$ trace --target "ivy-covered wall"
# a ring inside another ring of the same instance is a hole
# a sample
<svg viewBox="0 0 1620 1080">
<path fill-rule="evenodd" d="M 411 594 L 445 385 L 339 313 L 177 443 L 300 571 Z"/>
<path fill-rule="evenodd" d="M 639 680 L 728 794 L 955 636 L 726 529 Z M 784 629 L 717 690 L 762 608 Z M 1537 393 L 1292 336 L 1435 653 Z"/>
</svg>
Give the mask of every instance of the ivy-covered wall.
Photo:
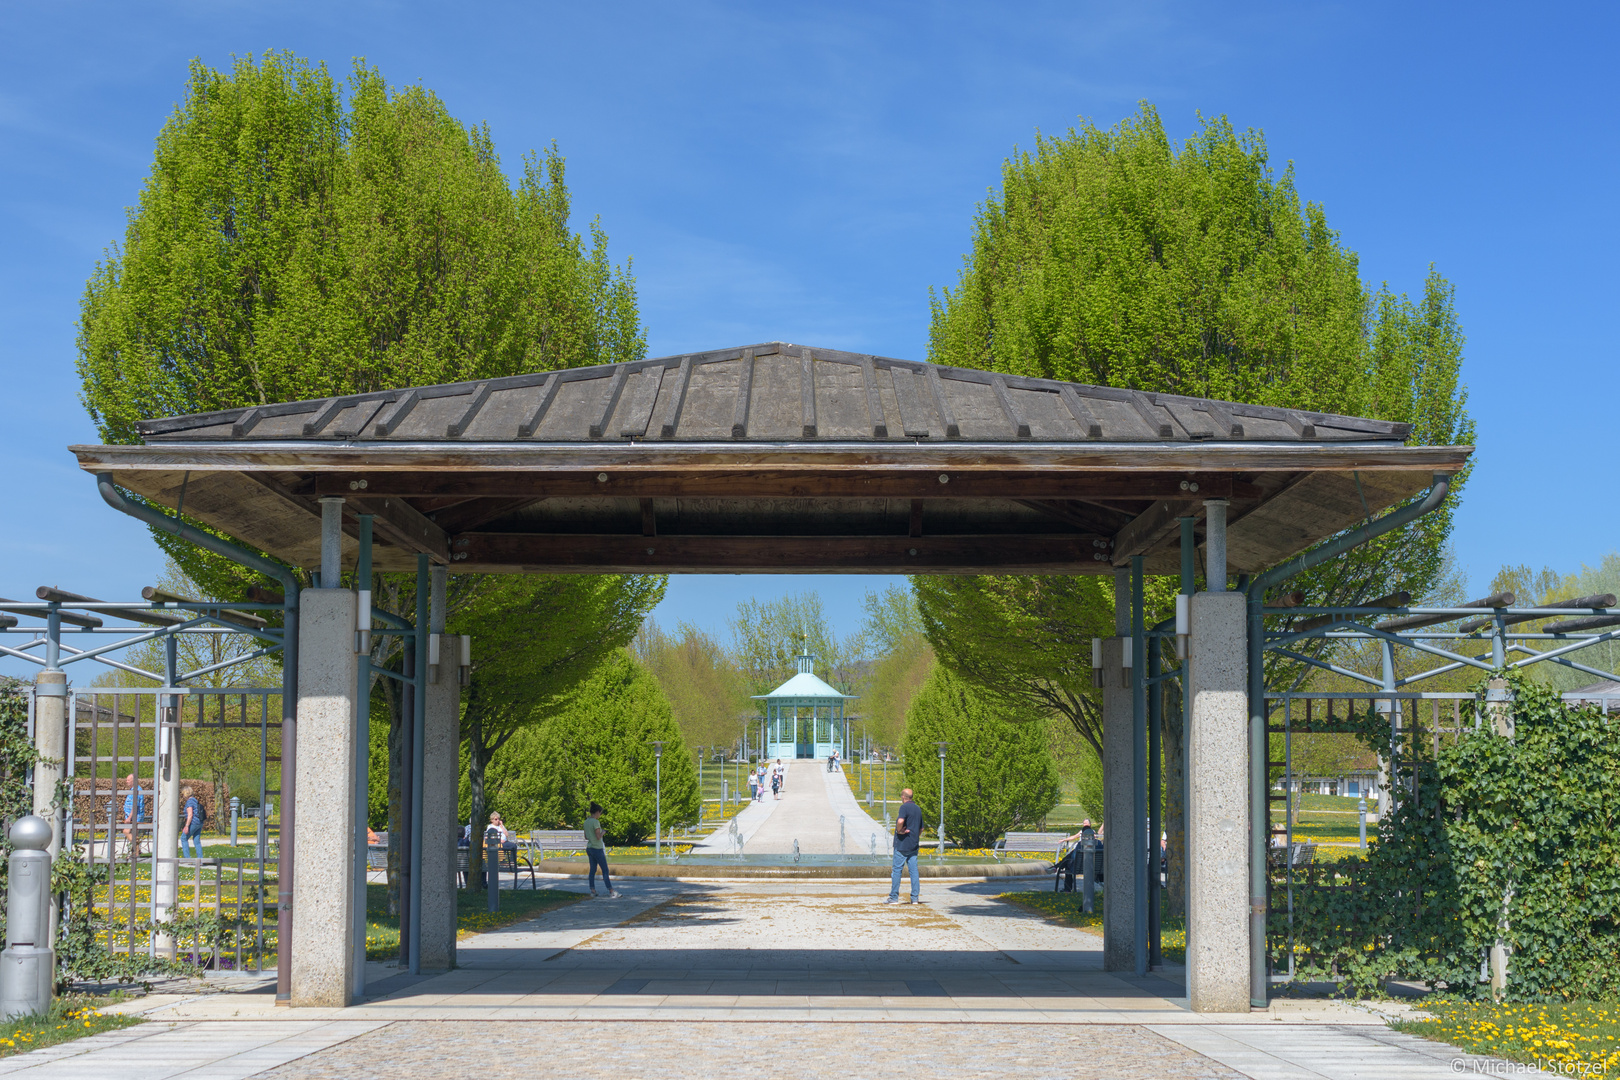
<svg viewBox="0 0 1620 1080">
<path fill-rule="evenodd" d="M 1385 978 L 1417 980 L 1467 996 L 1487 996 L 1488 985 L 1480 982 L 1481 962 L 1499 936 L 1512 947 L 1506 997 L 1511 1000 L 1620 999 L 1620 718 L 1592 708 L 1570 708 L 1552 689 L 1512 676 L 1513 739 L 1498 736 L 1489 716 L 1435 754 L 1427 737 L 1401 739 L 1400 808 L 1381 822 L 1378 844 L 1360 856 L 1295 872 L 1293 928 L 1296 964 L 1303 978 L 1341 978 L 1357 993 L 1376 993 Z M 1283 879 L 1274 873 L 1270 929 L 1274 963 L 1286 970 L 1289 928 Z M 1390 751 L 1388 719 L 1371 712 L 1358 722 L 1358 735 L 1382 755 Z"/>
</svg>

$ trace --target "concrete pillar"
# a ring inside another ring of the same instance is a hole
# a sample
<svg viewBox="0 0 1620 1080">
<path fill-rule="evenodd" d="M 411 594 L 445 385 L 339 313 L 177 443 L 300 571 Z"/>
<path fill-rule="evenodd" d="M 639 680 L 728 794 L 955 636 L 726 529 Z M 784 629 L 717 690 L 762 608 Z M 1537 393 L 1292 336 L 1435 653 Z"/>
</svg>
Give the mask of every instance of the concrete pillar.
<svg viewBox="0 0 1620 1080">
<path fill-rule="evenodd" d="M 34 740 L 39 757 L 35 764 L 32 813 L 50 823 L 52 835 L 47 850 L 53 861 L 60 851 L 65 816 L 63 809 L 54 805 L 57 783 L 64 778 L 67 758 L 68 704 L 66 673 L 60 669 L 39 671 L 35 680 L 35 717 Z M 51 893 L 49 899 L 49 943 L 55 943 L 59 912 L 56 893 Z"/>
<path fill-rule="evenodd" d="M 358 751 L 358 657 L 354 650 L 358 595 L 352 590 L 312 589 L 301 592 L 298 631 L 298 679 L 295 819 L 299 823 L 294 857 L 293 940 L 290 1003 L 294 1006 L 342 1007 L 349 1004 L 353 983 L 354 947 L 354 864 L 351 825 L 355 755 Z"/>
<path fill-rule="evenodd" d="M 1116 636 L 1103 640 L 1104 832 L 1104 970 L 1135 973 L 1136 967 L 1135 852 L 1142 843 L 1143 824 L 1135 813 L 1134 777 L 1142 766 L 1136 756 L 1132 689 L 1123 658 L 1130 642 L 1130 572 L 1118 569 L 1115 575 Z"/>
<path fill-rule="evenodd" d="M 1248 1012 L 1250 1007 L 1249 842 L 1250 838 L 1246 597 L 1242 593 L 1206 592 L 1191 597 L 1188 680 L 1191 704 L 1187 746 L 1189 766 L 1187 821 L 1188 868 L 1186 982 L 1190 1008 L 1196 1012 Z"/>
<path fill-rule="evenodd" d="M 439 636 L 438 663 L 429 667 L 429 679 L 426 687 L 422 803 L 423 811 L 420 964 L 421 971 L 448 970 L 456 965 L 456 903 L 455 858 L 458 827 L 457 801 L 459 777 L 460 682 L 459 677 L 460 644 L 457 638 L 444 635 L 446 570 L 442 565 L 430 568 L 429 632 Z"/>
</svg>

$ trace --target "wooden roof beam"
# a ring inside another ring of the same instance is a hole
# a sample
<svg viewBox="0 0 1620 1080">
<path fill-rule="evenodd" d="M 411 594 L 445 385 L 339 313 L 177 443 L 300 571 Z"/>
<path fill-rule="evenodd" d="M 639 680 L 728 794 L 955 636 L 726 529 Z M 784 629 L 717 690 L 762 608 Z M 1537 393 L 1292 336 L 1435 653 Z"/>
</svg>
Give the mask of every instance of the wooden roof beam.
<svg viewBox="0 0 1620 1080">
<path fill-rule="evenodd" d="M 449 538 L 441 527 L 398 496 L 350 495 L 346 496 L 355 512 L 373 515 L 374 530 L 392 545 L 417 554 L 426 554 L 436 563 L 447 566 L 450 561 Z"/>
<path fill-rule="evenodd" d="M 1127 566 L 1132 556 L 1146 554 L 1179 531 L 1179 518 L 1186 516 L 1202 518 L 1205 511 L 1201 500 L 1181 498 L 1157 501 L 1118 533 L 1113 540 L 1112 560 L 1114 567 Z"/>
<path fill-rule="evenodd" d="M 469 472 L 447 471 L 319 473 L 297 493 L 302 496 L 339 495 L 349 498 L 363 480 L 367 495 L 417 498 L 447 496 L 504 498 L 587 497 L 657 497 L 816 498 L 839 497 L 1071 499 L 1261 498 L 1261 488 L 1226 475 L 1199 473 L 1145 473 L 1080 474 L 909 470 L 902 472 L 853 466 L 810 469 L 715 470 L 711 471 L 592 470 L 545 472 Z"/>
<path fill-rule="evenodd" d="M 908 536 L 641 536 L 637 535 L 470 533 L 453 538 L 454 565 L 460 570 L 495 572 L 503 570 L 637 572 L 1067 573 L 1106 573 L 1109 565 L 1094 558 L 1101 536 L 1082 534 Z"/>
</svg>

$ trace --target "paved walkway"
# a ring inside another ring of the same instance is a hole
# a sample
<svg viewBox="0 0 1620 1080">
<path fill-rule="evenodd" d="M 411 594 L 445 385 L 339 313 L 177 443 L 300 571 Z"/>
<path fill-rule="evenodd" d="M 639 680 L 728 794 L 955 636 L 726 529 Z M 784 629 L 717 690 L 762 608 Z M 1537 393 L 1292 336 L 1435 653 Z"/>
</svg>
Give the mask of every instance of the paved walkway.
<svg viewBox="0 0 1620 1080">
<path fill-rule="evenodd" d="M 1385 1012 L 1343 1004 L 1278 1002 L 1270 1010 L 1230 1015 L 1191 1014 L 1185 1007 L 1178 968 L 1141 979 L 1102 972 L 1098 936 L 1052 923 L 994 898 L 1020 882 L 925 881 L 923 906 L 883 906 L 881 882 L 795 881 L 703 882 L 642 878 L 624 901 L 588 900 L 461 942 L 459 970 L 415 979 L 375 967 L 374 998 L 347 1010 L 278 1010 L 267 992 L 155 994 L 123 1008 L 149 1018 L 148 1025 L 0 1061 L 0 1075 L 45 1080 L 105 1076 L 126 1080 L 215 1080 L 335 1078 L 578 1076 L 601 1073 L 639 1077 L 698 1078 L 757 1068 L 777 1077 L 879 1076 L 1213 1078 L 1412 1080 L 1453 1075 L 1482 1060 L 1388 1031 Z"/>
<path fill-rule="evenodd" d="M 787 762 L 787 781 L 779 799 L 768 792 L 760 799 L 744 807 L 736 819 L 746 854 L 792 854 L 797 840 L 799 853 L 807 855 L 840 855 L 840 818 L 843 826 L 844 854 L 886 854 L 888 829 L 868 816 L 856 801 L 842 770 L 828 772 L 824 761 L 798 760 Z M 694 845 L 694 854 L 734 854 L 729 822 Z"/>
</svg>

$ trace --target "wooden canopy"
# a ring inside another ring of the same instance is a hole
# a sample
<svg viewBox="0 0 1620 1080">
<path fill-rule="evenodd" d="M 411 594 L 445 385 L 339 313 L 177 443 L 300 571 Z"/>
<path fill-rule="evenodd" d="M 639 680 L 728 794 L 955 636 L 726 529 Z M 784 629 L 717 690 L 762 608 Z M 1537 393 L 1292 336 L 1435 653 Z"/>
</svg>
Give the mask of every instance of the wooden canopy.
<svg viewBox="0 0 1620 1080">
<path fill-rule="evenodd" d="M 1228 561 L 1233 570 L 1256 572 L 1429 487 L 1433 474 L 1461 469 L 1470 447 L 1407 447 L 1405 424 L 1021 377 L 777 343 L 488 380 L 277 404 L 143 422 L 143 446 L 72 446 L 85 471 L 111 473 L 120 486 L 197 520 L 298 567 L 318 566 L 320 497 L 343 496 L 351 538 L 357 513 L 374 514 L 378 569 L 413 569 L 418 552 L 459 572 L 1103 573 L 1141 553 L 1151 573 L 1178 569 L 1178 516 L 1202 516 L 1204 499 L 1229 499 Z"/>
</svg>

